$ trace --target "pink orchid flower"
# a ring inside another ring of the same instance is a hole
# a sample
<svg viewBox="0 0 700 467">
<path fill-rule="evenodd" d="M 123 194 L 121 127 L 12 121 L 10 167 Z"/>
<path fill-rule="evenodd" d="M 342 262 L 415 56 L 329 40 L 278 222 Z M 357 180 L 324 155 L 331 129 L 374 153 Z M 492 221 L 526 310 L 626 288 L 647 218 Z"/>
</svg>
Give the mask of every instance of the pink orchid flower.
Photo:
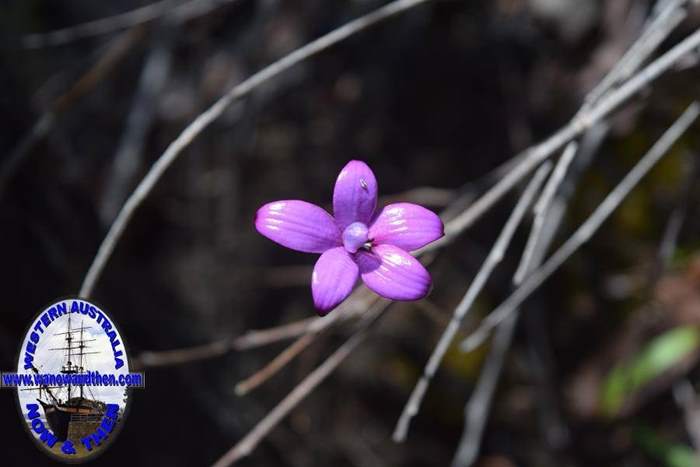
<svg viewBox="0 0 700 467">
<path fill-rule="evenodd" d="M 265 204 L 256 212 L 255 225 L 260 234 L 286 247 L 297 251 L 322 254 L 314 266 L 312 278 L 312 292 L 314 303 L 320 314 L 324 315 L 341 303 L 351 292 L 360 276 L 367 287 L 384 298 L 401 301 L 418 300 L 427 295 L 431 286 L 431 278 L 427 270 L 408 252 L 419 249 L 443 236 L 443 224 L 437 215 L 424 207 L 410 203 L 389 204 L 377 213 L 377 181 L 371 169 L 363 161 L 350 161 L 341 171 L 336 182 L 333 195 L 333 216 L 319 206 L 301 200 L 282 200 Z"/>
</svg>

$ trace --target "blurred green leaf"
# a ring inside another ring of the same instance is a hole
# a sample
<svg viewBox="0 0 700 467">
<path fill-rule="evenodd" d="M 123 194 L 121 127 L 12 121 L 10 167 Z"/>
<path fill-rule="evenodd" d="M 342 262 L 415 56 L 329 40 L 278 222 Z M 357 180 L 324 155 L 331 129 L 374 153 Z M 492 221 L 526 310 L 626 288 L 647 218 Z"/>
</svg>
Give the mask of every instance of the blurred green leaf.
<svg viewBox="0 0 700 467">
<path fill-rule="evenodd" d="M 602 401 L 603 412 L 608 416 L 614 416 L 618 414 L 627 400 L 659 376 L 681 362 L 689 355 L 700 347 L 700 330 L 694 326 L 683 326 L 675 328 L 660 335 L 651 340 L 631 361 L 617 366 L 611 370 L 603 386 Z"/>
<path fill-rule="evenodd" d="M 661 437 L 650 428 L 646 426 L 640 426 L 635 431 L 634 436 L 638 444 L 650 455 L 660 461 L 664 465 L 668 467 L 697 467 L 699 465 L 699 460 L 693 449 L 686 445 L 678 443 L 672 443 Z"/>
</svg>

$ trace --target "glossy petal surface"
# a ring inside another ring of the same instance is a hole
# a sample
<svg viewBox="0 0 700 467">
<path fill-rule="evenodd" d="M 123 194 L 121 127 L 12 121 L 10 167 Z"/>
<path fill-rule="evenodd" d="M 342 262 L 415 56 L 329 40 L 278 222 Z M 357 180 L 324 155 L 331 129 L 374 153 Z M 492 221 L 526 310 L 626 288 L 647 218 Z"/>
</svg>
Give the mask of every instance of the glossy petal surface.
<svg viewBox="0 0 700 467">
<path fill-rule="evenodd" d="M 321 253 L 329 249 L 341 245 L 340 232 L 332 216 L 322 208 L 307 202 L 296 200 L 283 200 L 266 204 L 257 211 L 255 221 L 256 230 L 264 236 L 288 248 L 303 252 L 316 253 Z"/>
<path fill-rule="evenodd" d="M 362 222 L 368 226 L 377 204 L 377 181 L 372 171 L 364 162 L 352 160 L 341 171 L 336 182 L 333 195 L 333 205 L 334 217 L 341 231 L 354 222 Z"/>
<path fill-rule="evenodd" d="M 374 244 L 391 244 L 407 251 L 413 251 L 444 236 L 443 224 L 439 217 L 431 211 L 421 206 L 410 203 L 396 203 L 385 206 L 370 227 L 369 236 Z"/>
<path fill-rule="evenodd" d="M 385 298 L 402 301 L 409 300 L 416 300 L 424 297 L 430 291 L 431 279 L 429 274 L 423 266 L 415 258 L 405 251 L 392 245 L 385 244 L 374 246 L 371 252 L 360 250 L 354 255 L 359 267 L 361 277 L 365 284 L 372 290 Z"/>
<path fill-rule="evenodd" d="M 350 294 L 358 278 L 358 266 L 343 247 L 337 247 L 328 250 L 321 255 L 314 268 L 312 276 L 312 291 L 314 303 L 320 314 L 325 314 L 334 308 Z"/>
</svg>

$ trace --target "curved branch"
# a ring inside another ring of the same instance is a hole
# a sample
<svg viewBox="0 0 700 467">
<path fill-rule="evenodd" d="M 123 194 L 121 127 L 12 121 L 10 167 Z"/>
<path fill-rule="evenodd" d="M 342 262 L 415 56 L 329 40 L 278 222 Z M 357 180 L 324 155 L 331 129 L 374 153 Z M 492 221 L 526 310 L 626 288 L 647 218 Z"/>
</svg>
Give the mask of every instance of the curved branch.
<svg viewBox="0 0 700 467">
<path fill-rule="evenodd" d="M 111 226 L 94 259 L 83 282 L 79 295 L 86 298 L 90 296 L 95 284 L 134 213 L 150 193 L 163 174 L 189 144 L 223 113 L 229 105 L 249 94 L 258 87 L 292 67 L 351 36 L 375 24 L 429 0 L 397 0 L 352 21 L 305 45 L 264 68 L 233 88 L 193 121 L 167 148 L 127 200 Z"/>
<path fill-rule="evenodd" d="M 237 0 L 191 0 L 187 1 L 177 0 L 162 0 L 157 2 L 119 14 L 44 33 L 36 33 L 23 36 L 21 40 L 23 47 L 33 49 L 44 47 L 63 45 L 79 39 L 116 32 L 121 30 L 128 29 L 154 21 L 164 16 L 171 16 L 176 22 L 181 23 L 205 14 L 219 7 Z"/>
<path fill-rule="evenodd" d="M 535 271 L 500 305 L 486 318 L 482 322 L 480 326 L 461 343 L 461 349 L 466 352 L 473 350 L 484 342 L 488 337 L 493 329 L 514 313 L 523 302 L 527 298 L 538 288 L 572 255 L 592 236 L 609 216 L 614 211 L 641 179 L 668 151 L 671 147 L 692 124 L 700 113 L 700 106 L 699 102 L 693 102 L 678 119 L 662 136 L 598 207 L 574 233 L 539 269 Z"/>
</svg>

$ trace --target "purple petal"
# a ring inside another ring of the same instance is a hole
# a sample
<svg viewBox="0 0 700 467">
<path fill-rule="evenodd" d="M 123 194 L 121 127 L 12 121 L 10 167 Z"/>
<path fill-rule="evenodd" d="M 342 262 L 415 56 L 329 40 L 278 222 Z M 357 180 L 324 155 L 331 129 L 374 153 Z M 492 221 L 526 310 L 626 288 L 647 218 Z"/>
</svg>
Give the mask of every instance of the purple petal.
<svg viewBox="0 0 700 467">
<path fill-rule="evenodd" d="M 358 278 L 358 267 L 343 247 L 337 247 L 328 250 L 321 255 L 314 268 L 312 278 L 312 292 L 315 305 L 322 315 L 334 308 L 350 294 Z"/>
<path fill-rule="evenodd" d="M 299 251 L 313 253 L 321 253 L 331 248 L 341 245 L 340 232 L 332 216 L 322 208 L 307 202 L 296 200 L 283 200 L 266 204 L 257 211 L 255 221 L 256 228 L 260 234 L 288 248 Z"/>
<path fill-rule="evenodd" d="M 336 182 L 333 195 L 333 213 L 341 231 L 350 224 L 354 222 L 361 222 L 368 225 L 376 208 L 377 196 L 377 184 L 376 179 L 372 171 L 363 161 L 352 160 L 341 171 Z"/>
<path fill-rule="evenodd" d="M 386 206 L 377 217 L 369 231 L 369 238 L 376 244 L 391 244 L 407 251 L 413 251 L 444 236 L 443 224 L 439 217 L 431 211 L 418 205 L 410 203 L 397 203 Z"/>
<path fill-rule="evenodd" d="M 392 245 L 384 244 L 373 246 L 371 252 L 360 250 L 355 256 L 362 279 L 369 288 L 378 294 L 389 299 L 402 301 L 419 299 L 427 295 L 431 285 L 430 275 L 420 262 L 408 253 L 401 249 Z"/>
</svg>

